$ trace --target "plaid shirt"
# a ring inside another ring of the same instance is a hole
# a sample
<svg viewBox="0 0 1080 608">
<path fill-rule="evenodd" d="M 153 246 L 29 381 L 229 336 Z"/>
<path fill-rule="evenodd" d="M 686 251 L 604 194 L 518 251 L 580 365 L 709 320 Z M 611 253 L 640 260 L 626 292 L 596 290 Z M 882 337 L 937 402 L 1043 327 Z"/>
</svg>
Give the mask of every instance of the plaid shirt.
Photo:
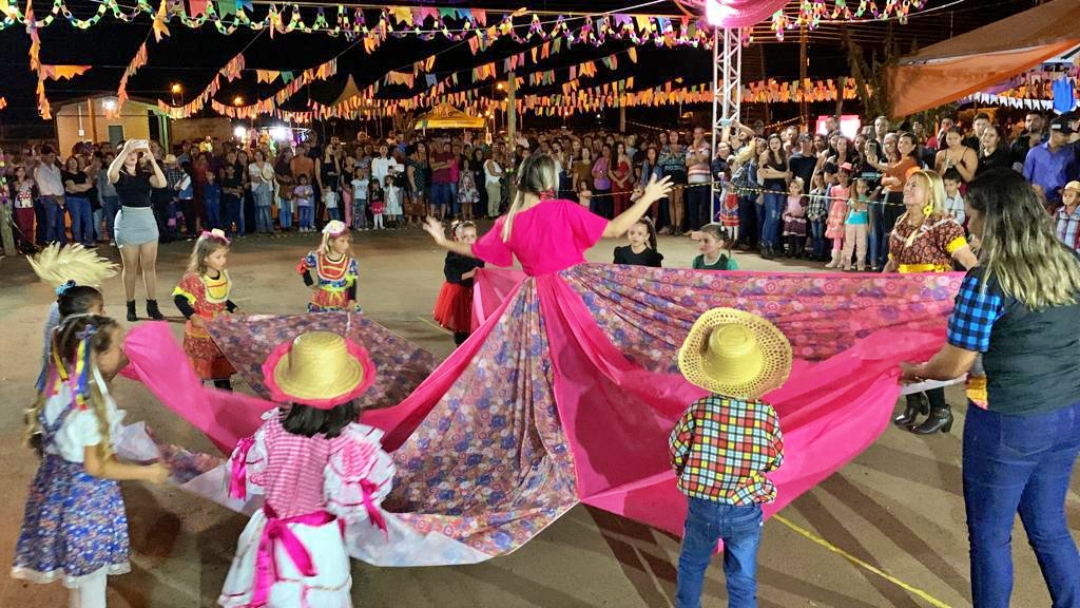
<svg viewBox="0 0 1080 608">
<path fill-rule="evenodd" d="M 1075 250 L 1080 251 L 1080 214 L 1080 207 L 1077 208 L 1070 214 L 1064 206 L 1055 213 L 1056 223 L 1056 233 L 1058 238 L 1064 243 Z"/>
<path fill-rule="evenodd" d="M 810 192 L 808 205 L 806 214 L 807 218 L 811 221 L 823 220 L 828 216 L 829 202 L 825 192 L 815 189 Z"/>
<path fill-rule="evenodd" d="M 1004 311 L 1004 301 L 1000 294 L 988 288 L 979 287 L 981 282 L 978 275 L 968 275 L 963 281 L 955 302 L 955 306 L 948 323 L 947 340 L 949 344 L 968 351 L 985 352 L 989 350 L 993 324 L 1000 318 Z"/>
<path fill-rule="evenodd" d="M 739 505 L 772 502 L 776 495 L 776 487 L 763 474 L 777 469 L 783 462 L 783 440 L 776 411 L 769 404 L 759 401 L 745 401 L 714 394 L 696 401 L 682 416 L 672 433 L 669 446 L 672 464 L 678 476 L 678 486 L 683 493 L 690 497 L 714 500 L 726 504 Z"/>
</svg>

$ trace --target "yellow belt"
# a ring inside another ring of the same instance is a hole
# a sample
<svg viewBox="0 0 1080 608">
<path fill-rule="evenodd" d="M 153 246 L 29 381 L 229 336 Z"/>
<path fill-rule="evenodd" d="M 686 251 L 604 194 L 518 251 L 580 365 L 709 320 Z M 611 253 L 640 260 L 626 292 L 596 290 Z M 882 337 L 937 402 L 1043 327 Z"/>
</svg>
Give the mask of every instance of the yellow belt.
<svg viewBox="0 0 1080 608">
<path fill-rule="evenodd" d="M 914 273 L 937 272 L 947 272 L 951 270 L 952 266 L 937 264 L 900 264 L 897 270 L 901 273 Z"/>
</svg>

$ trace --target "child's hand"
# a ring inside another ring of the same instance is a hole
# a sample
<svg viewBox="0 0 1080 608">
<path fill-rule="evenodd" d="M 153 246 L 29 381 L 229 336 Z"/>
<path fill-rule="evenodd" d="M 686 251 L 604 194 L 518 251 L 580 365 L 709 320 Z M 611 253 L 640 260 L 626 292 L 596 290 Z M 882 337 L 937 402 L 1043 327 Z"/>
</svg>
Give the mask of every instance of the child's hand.
<svg viewBox="0 0 1080 608">
<path fill-rule="evenodd" d="M 170 469 L 164 464 L 160 462 L 156 462 L 146 466 L 146 476 L 145 480 L 150 483 L 157 485 L 161 485 L 168 481 L 171 475 Z"/>
</svg>

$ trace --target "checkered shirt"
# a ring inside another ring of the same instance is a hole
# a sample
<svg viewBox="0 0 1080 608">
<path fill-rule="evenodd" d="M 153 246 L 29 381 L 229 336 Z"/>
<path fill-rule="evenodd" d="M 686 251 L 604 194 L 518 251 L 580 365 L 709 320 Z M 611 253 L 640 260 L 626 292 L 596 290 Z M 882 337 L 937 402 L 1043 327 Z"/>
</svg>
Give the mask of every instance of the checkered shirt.
<svg viewBox="0 0 1080 608">
<path fill-rule="evenodd" d="M 1065 207 L 1058 209 L 1055 216 L 1056 220 L 1056 233 L 1058 238 L 1064 243 L 1075 250 L 1080 251 L 1080 206 L 1070 214 Z"/>
<path fill-rule="evenodd" d="M 688 496 L 741 506 L 771 502 L 776 498 L 776 487 L 763 474 L 777 469 L 783 462 L 783 440 L 777 415 L 772 406 L 760 401 L 745 401 L 714 394 L 694 402 L 683 415 L 671 435 L 669 448 L 672 464 L 678 476 L 678 488 Z"/>
<path fill-rule="evenodd" d="M 948 323 L 947 338 L 949 344 L 968 351 L 985 352 L 989 350 L 993 324 L 1002 316 L 1004 309 L 1004 301 L 1000 293 L 987 286 L 981 286 L 980 274 L 973 273 L 965 277 L 955 301 L 954 309 Z"/>
<path fill-rule="evenodd" d="M 828 215 L 828 205 L 829 201 L 824 192 L 816 190 L 812 190 L 809 196 L 809 202 L 806 215 L 809 220 L 813 221 L 825 219 Z"/>
</svg>

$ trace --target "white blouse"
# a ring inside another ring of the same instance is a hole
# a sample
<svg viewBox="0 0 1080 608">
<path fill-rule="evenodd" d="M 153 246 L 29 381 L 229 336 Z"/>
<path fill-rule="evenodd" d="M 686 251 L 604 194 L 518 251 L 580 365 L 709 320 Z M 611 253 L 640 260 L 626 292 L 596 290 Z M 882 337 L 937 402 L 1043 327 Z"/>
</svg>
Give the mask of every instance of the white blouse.
<svg viewBox="0 0 1080 608">
<path fill-rule="evenodd" d="M 67 461 L 75 463 L 84 463 L 85 448 L 98 445 L 103 441 L 97 415 L 88 403 L 86 410 L 72 410 L 65 419 L 51 444 L 44 446 L 47 453 L 57 455 Z M 49 424 L 53 424 L 67 408 L 72 407 L 73 392 L 70 384 L 64 382 L 56 394 L 48 398 L 44 407 L 44 417 Z M 111 396 L 105 395 L 106 413 L 110 423 L 110 439 L 119 437 L 125 412 L 119 410 Z"/>
</svg>

